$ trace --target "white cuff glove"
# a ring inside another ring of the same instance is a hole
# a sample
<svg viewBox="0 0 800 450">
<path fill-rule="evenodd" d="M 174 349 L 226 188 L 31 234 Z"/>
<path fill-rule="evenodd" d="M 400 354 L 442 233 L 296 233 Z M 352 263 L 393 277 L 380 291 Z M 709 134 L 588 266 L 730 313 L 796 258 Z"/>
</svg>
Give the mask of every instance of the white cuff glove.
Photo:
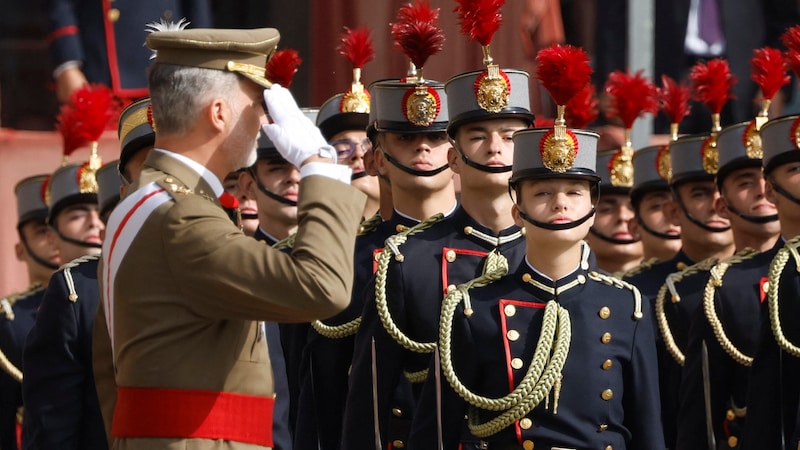
<svg viewBox="0 0 800 450">
<path fill-rule="evenodd" d="M 273 143 L 279 152 L 285 159 L 298 168 L 310 157 L 318 155 L 331 158 L 336 163 L 336 152 L 326 141 L 317 127 L 300 110 L 290 92 L 279 85 L 275 84 L 269 89 L 264 90 L 264 99 L 273 123 L 262 125 L 263 130 Z"/>
</svg>

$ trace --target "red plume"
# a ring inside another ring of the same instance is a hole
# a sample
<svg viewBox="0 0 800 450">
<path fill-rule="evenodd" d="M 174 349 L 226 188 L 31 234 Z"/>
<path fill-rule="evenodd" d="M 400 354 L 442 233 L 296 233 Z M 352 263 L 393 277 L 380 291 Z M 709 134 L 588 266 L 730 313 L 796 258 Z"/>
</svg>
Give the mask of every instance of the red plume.
<svg viewBox="0 0 800 450">
<path fill-rule="evenodd" d="M 69 156 L 77 149 L 89 144 L 89 141 L 86 139 L 81 131 L 81 124 L 78 119 L 75 109 L 70 104 L 61 105 L 60 112 L 57 117 L 57 123 L 56 128 L 62 136 L 63 142 L 63 156 Z"/>
<path fill-rule="evenodd" d="M 587 84 L 589 84 L 592 72 L 586 52 L 581 48 L 566 45 L 554 44 L 553 46 L 543 49 L 538 53 L 536 59 L 538 64 L 536 76 L 541 83 L 550 93 L 557 105 L 564 105 Z"/>
<path fill-rule="evenodd" d="M 339 53 L 350 61 L 354 68 L 361 68 L 367 63 L 373 60 L 375 54 L 371 37 L 371 31 L 365 26 L 351 31 L 348 27 L 344 27 L 345 31 L 342 35 L 338 49 Z"/>
<path fill-rule="evenodd" d="M 457 13 L 462 33 L 472 39 L 484 46 L 490 45 L 493 37 L 502 22 L 502 15 L 499 9 L 505 4 L 505 0 L 457 0 L 458 5 L 453 11 Z"/>
<path fill-rule="evenodd" d="M 109 88 L 101 84 L 94 84 L 81 87 L 70 96 L 69 105 L 73 110 L 74 120 L 77 124 L 77 132 L 81 138 L 89 142 L 94 142 L 98 141 L 103 132 L 118 111 L 118 104 Z"/>
<path fill-rule="evenodd" d="M 534 127 L 537 128 L 551 128 L 553 127 L 555 123 L 555 119 L 553 118 L 549 118 L 541 117 L 537 116 L 534 121 Z"/>
<path fill-rule="evenodd" d="M 796 74 L 800 77 L 800 25 L 795 26 L 787 29 L 781 37 L 781 42 L 786 46 L 788 50 L 785 55 L 785 60 L 788 67 Z"/>
<path fill-rule="evenodd" d="M 735 76 L 730 73 L 728 62 L 720 58 L 716 58 L 711 60 L 706 64 L 699 62 L 692 67 L 689 77 L 692 86 L 694 99 L 705 104 L 714 114 L 719 114 L 727 100 L 734 98 L 731 92 L 731 88 L 737 81 Z"/>
<path fill-rule="evenodd" d="M 586 84 L 583 89 L 576 93 L 566 104 L 565 116 L 566 124 L 571 128 L 583 129 L 596 120 L 598 116 L 598 101 L 595 95 L 595 86 L 592 84 Z"/>
<path fill-rule="evenodd" d="M 429 57 L 443 49 L 444 35 L 443 30 L 438 26 L 439 8 L 432 9 L 427 0 L 417 0 L 415 4 L 407 4 L 398 10 L 397 22 L 390 24 L 392 34 L 395 40 L 395 46 L 408 56 L 412 63 L 418 68 L 422 68 Z"/>
<path fill-rule="evenodd" d="M 690 112 L 689 102 L 690 96 L 690 88 L 684 83 L 679 83 L 665 74 L 661 76 L 662 86 L 658 91 L 661 107 L 669 119 L 671 123 L 680 123 Z"/>
<path fill-rule="evenodd" d="M 787 73 L 786 66 L 781 50 L 769 47 L 763 47 L 765 48 L 755 49 L 751 61 L 752 68 L 751 79 L 757 83 L 761 89 L 765 99 L 771 100 L 780 88 L 790 82 L 790 77 Z"/>
<path fill-rule="evenodd" d="M 265 77 L 272 82 L 281 85 L 282 87 L 289 88 L 302 60 L 296 50 L 289 48 L 275 52 L 266 65 Z"/>
<path fill-rule="evenodd" d="M 609 117 L 619 117 L 623 122 L 625 128 L 632 128 L 634 122 L 637 118 L 645 113 L 655 113 L 659 110 L 658 89 L 644 77 L 643 71 L 639 70 L 632 76 L 629 71 L 615 71 L 609 74 L 604 90 L 610 95 L 611 109 L 608 114 Z"/>
<path fill-rule="evenodd" d="M 239 203 L 238 198 L 232 195 L 227 192 L 223 192 L 219 198 L 220 203 L 223 208 L 230 209 L 236 209 L 240 207 Z"/>
</svg>

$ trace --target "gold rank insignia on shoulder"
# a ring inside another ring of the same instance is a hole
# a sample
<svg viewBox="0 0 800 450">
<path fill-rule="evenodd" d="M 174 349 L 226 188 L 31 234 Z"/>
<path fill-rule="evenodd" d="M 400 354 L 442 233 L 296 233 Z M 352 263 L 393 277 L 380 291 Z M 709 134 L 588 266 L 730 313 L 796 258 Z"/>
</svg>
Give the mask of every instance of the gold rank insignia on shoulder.
<svg viewBox="0 0 800 450">
<path fill-rule="evenodd" d="M 543 165 L 547 168 L 558 173 L 564 173 L 573 166 L 579 149 L 578 141 L 573 132 L 563 127 L 556 126 L 555 128 L 547 131 L 540 141 L 540 152 Z"/>
<path fill-rule="evenodd" d="M 441 100 L 435 89 L 425 86 L 418 86 L 408 90 L 404 96 L 402 102 L 403 114 L 410 123 L 420 127 L 426 127 L 431 125 L 435 120 L 441 109 Z"/>
<path fill-rule="evenodd" d="M 485 71 L 478 76 L 474 83 L 474 90 L 477 102 L 480 107 L 485 110 L 492 113 L 497 113 L 508 106 L 511 88 L 511 84 L 507 75 L 495 64 L 490 64 Z"/>
<path fill-rule="evenodd" d="M 633 168 L 632 159 L 630 155 L 621 149 L 614 153 L 609 161 L 610 180 L 612 185 L 616 187 L 631 187 L 633 184 Z"/>
<path fill-rule="evenodd" d="M 793 142 L 796 148 L 800 150 L 800 116 L 794 120 L 790 128 L 790 135 L 789 137 L 791 142 Z"/>
<path fill-rule="evenodd" d="M 716 174 L 719 167 L 719 157 L 717 145 L 716 136 L 712 135 L 704 141 L 701 147 L 701 151 L 702 163 L 704 171 L 709 174 Z"/>
<path fill-rule="evenodd" d="M 655 165 L 656 163 L 656 170 L 659 176 L 665 181 L 669 181 L 672 175 L 672 171 L 669 150 L 669 145 L 663 145 L 659 150 L 656 156 Z"/>
<path fill-rule="evenodd" d="M 743 133 L 742 137 L 743 143 L 747 157 L 751 159 L 762 159 L 763 155 L 762 144 L 756 121 L 754 120 L 748 124 Z"/>
</svg>

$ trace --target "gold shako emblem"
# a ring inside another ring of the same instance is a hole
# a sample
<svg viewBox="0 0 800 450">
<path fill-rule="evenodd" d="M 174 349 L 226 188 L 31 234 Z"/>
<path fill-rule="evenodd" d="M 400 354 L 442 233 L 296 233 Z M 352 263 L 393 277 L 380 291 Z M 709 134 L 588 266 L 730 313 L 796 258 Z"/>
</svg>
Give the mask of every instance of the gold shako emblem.
<svg viewBox="0 0 800 450">
<path fill-rule="evenodd" d="M 701 146 L 701 153 L 702 165 L 705 172 L 709 174 L 716 174 L 719 167 L 719 158 L 717 144 L 715 136 L 711 136 L 705 140 Z"/>
<path fill-rule="evenodd" d="M 669 181 L 672 175 L 672 171 L 669 150 L 669 145 L 663 145 L 659 150 L 656 155 L 655 162 L 656 173 L 665 181 Z"/>
<path fill-rule="evenodd" d="M 482 72 L 475 80 L 473 87 L 477 102 L 480 107 L 490 113 L 497 113 L 508 106 L 511 88 L 510 81 L 506 73 L 499 69 L 498 65 L 489 65 L 486 71 Z"/>
<path fill-rule="evenodd" d="M 96 169 L 93 168 L 90 163 L 85 163 L 78 168 L 76 175 L 79 191 L 81 194 L 86 193 L 98 193 L 98 186 L 96 178 Z"/>
<path fill-rule="evenodd" d="M 558 135 L 556 129 L 550 129 L 542 137 L 539 148 L 542 161 L 544 166 L 548 169 L 558 173 L 564 173 L 573 166 L 578 152 L 578 142 L 574 133 L 568 129 L 562 130 L 565 132 L 563 136 Z"/>
<path fill-rule="evenodd" d="M 414 125 L 422 127 L 430 126 L 438 116 L 441 109 L 441 101 L 439 96 L 435 89 L 425 86 L 418 86 L 407 91 L 403 98 L 402 103 L 403 113 L 407 120 Z"/>
<path fill-rule="evenodd" d="M 790 128 L 790 134 L 789 138 L 796 148 L 800 150 L 800 116 L 794 120 Z"/>
<path fill-rule="evenodd" d="M 347 92 L 343 94 L 339 104 L 339 112 L 344 113 L 370 113 L 370 96 L 362 84 L 354 85 Z"/>
<path fill-rule="evenodd" d="M 621 149 L 612 155 L 608 163 L 608 168 L 610 175 L 610 179 L 612 186 L 619 187 L 631 187 L 633 184 L 633 166 L 631 156 L 626 152 Z"/>
<path fill-rule="evenodd" d="M 745 150 L 746 156 L 751 159 L 762 159 L 763 155 L 762 144 L 760 135 L 755 119 L 746 126 L 742 136 L 742 139 Z"/>
</svg>

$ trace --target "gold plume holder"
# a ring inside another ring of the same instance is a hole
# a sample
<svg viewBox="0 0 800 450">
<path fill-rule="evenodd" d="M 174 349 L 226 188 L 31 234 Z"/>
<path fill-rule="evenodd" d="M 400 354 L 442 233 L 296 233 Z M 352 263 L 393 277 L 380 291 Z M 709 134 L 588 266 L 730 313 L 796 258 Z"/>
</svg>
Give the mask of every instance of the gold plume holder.
<svg viewBox="0 0 800 450">
<path fill-rule="evenodd" d="M 409 61 L 409 68 L 406 75 L 405 82 L 408 83 L 415 83 L 421 80 L 421 68 L 419 71 L 413 62 Z"/>
<path fill-rule="evenodd" d="M 355 67 L 357 68 L 353 68 L 353 80 L 350 90 L 344 94 L 342 101 L 341 110 L 343 112 L 368 113 L 370 112 L 370 103 L 369 96 L 365 91 L 364 86 L 361 82 L 361 68 Z"/>
<path fill-rule="evenodd" d="M 702 150 L 702 163 L 705 171 L 710 174 L 716 174 L 719 167 L 719 158 L 717 144 L 717 138 L 721 130 L 721 119 L 719 113 L 712 113 L 712 127 L 709 139 L 705 143 Z"/>
<path fill-rule="evenodd" d="M 89 159 L 89 168 L 96 172 L 102 165 L 102 161 L 98 153 L 98 149 L 99 143 L 98 141 L 91 141 L 91 153 Z"/>
<path fill-rule="evenodd" d="M 483 62 L 487 67 L 486 75 L 481 78 L 475 92 L 478 105 L 487 112 L 496 113 L 500 112 L 504 108 L 508 106 L 509 96 L 509 87 L 505 79 L 501 74 L 499 66 L 493 63 L 493 59 L 490 54 L 489 44 L 482 47 L 484 57 Z"/>
<path fill-rule="evenodd" d="M 762 100 L 761 108 L 755 119 L 756 129 L 758 131 L 760 131 L 761 127 L 769 120 L 768 113 L 771 103 L 771 99 L 766 99 L 766 98 Z"/>
<path fill-rule="evenodd" d="M 673 122 L 671 123 L 670 124 L 670 133 L 671 141 L 673 142 L 677 141 L 679 134 L 679 123 L 677 122 Z"/>
<path fill-rule="evenodd" d="M 565 105 L 557 105 L 557 116 L 552 133 L 548 132 L 543 137 L 544 141 L 542 144 L 542 162 L 545 167 L 557 173 L 564 173 L 573 166 L 576 156 L 577 143 L 567 132 L 565 116 Z"/>
<path fill-rule="evenodd" d="M 618 187 L 631 187 L 633 184 L 633 168 L 632 159 L 634 151 L 631 138 L 632 132 L 631 128 L 625 128 L 624 133 L 625 142 L 616 158 L 613 161 L 610 176 L 611 185 Z"/>
</svg>

